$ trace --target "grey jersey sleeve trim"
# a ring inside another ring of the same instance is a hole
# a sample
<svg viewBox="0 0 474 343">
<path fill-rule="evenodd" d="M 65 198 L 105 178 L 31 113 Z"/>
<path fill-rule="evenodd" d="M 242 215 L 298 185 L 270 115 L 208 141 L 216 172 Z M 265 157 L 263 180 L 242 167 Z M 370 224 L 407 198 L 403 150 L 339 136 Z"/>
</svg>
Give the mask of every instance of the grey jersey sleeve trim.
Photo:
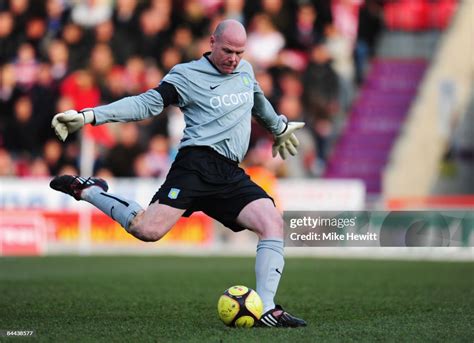
<svg viewBox="0 0 474 343">
<path fill-rule="evenodd" d="M 95 119 L 95 125 L 98 125 L 110 122 L 126 122 L 142 120 L 160 114 L 164 109 L 163 99 L 160 93 L 153 89 L 136 96 L 130 96 L 103 106 L 100 106 L 93 108 Z"/>
<path fill-rule="evenodd" d="M 254 92 L 254 106 L 252 110 L 252 114 L 256 117 L 257 121 L 270 131 L 272 134 L 276 135 L 280 134 L 285 130 L 286 126 L 286 117 L 277 114 L 268 100 L 261 92 Z"/>
</svg>

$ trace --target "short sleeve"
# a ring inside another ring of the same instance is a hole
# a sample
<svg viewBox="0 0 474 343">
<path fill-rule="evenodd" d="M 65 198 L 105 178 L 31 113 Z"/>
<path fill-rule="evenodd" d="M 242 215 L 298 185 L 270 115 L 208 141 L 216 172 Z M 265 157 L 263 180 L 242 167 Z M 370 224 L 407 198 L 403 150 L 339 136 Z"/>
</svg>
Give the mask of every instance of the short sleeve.
<svg viewBox="0 0 474 343">
<path fill-rule="evenodd" d="M 182 64 L 178 64 L 170 70 L 170 71 L 162 80 L 162 82 L 166 82 L 173 85 L 178 93 L 179 98 L 178 107 L 182 107 L 189 103 L 190 98 L 188 82 L 188 78 L 186 74 L 186 68 Z"/>
</svg>

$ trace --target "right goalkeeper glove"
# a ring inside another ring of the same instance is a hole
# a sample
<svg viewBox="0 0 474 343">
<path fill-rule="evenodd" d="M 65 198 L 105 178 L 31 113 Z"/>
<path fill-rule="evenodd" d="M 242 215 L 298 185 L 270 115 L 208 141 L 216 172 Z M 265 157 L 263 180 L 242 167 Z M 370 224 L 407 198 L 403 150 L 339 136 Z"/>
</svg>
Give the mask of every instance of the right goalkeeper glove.
<svg viewBox="0 0 474 343">
<path fill-rule="evenodd" d="M 80 129 L 86 124 L 93 123 L 95 118 L 94 113 L 92 109 L 85 109 L 79 112 L 75 110 L 69 110 L 57 114 L 53 117 L 51 125 L 59 139 L 64 142 L 67 138 L 68 134 L 73 133 Z"/>
<path fill-rule="evenodd" d="M 289 121 L 287 125 L 283 132 L 275 136 L 275 140 L 272 149 L 272 153 L 273 157 L 277 157 L 278 152 L 284 160 L 287 156 L 287 152 L 294 157 L 297 153 L 297 149 L 299 145 L 299 141 L 294 133 L 295 131 L 304 127 L 306 123 L 302 122 L 295 122 Z"/>
</svg>

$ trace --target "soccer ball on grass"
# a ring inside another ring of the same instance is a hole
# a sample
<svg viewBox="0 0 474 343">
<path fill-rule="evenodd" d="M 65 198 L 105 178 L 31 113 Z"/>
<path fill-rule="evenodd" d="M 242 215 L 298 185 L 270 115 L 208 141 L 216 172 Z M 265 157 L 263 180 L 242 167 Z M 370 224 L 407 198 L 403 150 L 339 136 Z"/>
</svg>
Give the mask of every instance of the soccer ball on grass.
<svg viewBox="0 0 474 343">
<path fill-rule="evenodd" d="M 227 289 L 221 296 L 218 301 L 217 308 L 219 317 L 226 325 L 236 327 L 252 327 L 260 318 L 263 312 L 263 304 L 259 295 L 252 289 L 245 286 L 237 285 L 239 286 L 233 286 Z"/>
</svg>

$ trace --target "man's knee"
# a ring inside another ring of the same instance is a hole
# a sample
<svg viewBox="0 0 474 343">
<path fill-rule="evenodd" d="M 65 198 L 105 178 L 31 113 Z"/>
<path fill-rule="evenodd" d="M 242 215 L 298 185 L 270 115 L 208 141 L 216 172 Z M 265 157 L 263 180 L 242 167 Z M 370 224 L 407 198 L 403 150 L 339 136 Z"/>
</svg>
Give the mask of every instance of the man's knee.
<svg viewBox="0 0 474 343">
<path fill-rule="evenodd" d="M 267 238 L 283 238 L 283 230 L 284 224 L 283 219 L 279 212 L 275 208 L 274 211 L 270 211 L 264 214 L 260 221 L 259 226 L 256 230 L 260 237 L 264 239 Z"/>
<path fill-rule="evenodd" d="M 282 216 L 275 209 L 275 213 L 269 218 L 267 225 L 266 224 L 263 228 L 264 230 L 263 235 L 269 237 L 283 237 L 283 232 L 284 222 Z"/>
</svg>

